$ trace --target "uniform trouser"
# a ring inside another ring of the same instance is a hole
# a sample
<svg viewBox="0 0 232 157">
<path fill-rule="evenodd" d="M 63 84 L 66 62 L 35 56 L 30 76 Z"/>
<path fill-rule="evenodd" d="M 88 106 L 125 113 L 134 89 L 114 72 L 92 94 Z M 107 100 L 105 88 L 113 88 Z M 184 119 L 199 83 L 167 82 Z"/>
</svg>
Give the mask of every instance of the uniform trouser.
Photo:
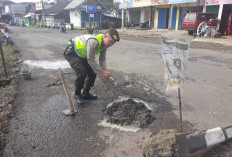
<svg viewBox="0 0 232 157">
<path fill-rule="evenodd" d="M 92 86 L 93 87 L 96 77 L 96 75 L 88 63 L 87 59 L 82 59 L 84 58 L 79 57 L 74 53 L 71 55 L 65 55 L 66 60 L 68 61 L 72 68 L 75 72 L 76 73 L 75 90 L 75 95 L 81 95 L 81 91 L 84 87 L 88 92 Z"/>
</svg>

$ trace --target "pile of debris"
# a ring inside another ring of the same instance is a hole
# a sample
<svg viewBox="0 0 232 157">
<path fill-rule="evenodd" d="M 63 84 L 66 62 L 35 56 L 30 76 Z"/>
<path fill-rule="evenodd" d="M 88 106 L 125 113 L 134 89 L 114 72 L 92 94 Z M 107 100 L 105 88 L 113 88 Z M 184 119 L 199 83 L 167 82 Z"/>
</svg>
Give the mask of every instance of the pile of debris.
<svg viewBox="0 0 232 157">
<path fill-rule="evenodd" d="M 178 132 L 172 129 L 168 130 L 162 130 L 157 133 L 150 136 L 150 138 L 146 139 L 144 142 L 142 147 L 143 151 L 145 157 L 177 157 L 177 150 L 175 136 Z"/>
<path fill-rule="evenodd" d="M 155 116 L 153 115 L 151 110 L 147 109 L 147 108 L 144 103 L 140 102 L 137 102 L 130 98 L 130 99 L 118 102 L 113 103 L 111 106 L 107 107 L 105 111 L 107 122 L 123 126 L 133 126 L 141 128 L 143 128 L 147 126 L 152 123 L 155 118 Z"/>
</svg>

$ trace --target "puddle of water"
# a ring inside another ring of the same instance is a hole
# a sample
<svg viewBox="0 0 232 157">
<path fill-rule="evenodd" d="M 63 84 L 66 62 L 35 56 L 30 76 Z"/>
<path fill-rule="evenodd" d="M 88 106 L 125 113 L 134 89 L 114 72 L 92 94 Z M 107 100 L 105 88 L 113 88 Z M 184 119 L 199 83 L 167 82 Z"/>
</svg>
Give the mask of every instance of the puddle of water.
<svg viewBox="0 0 232 157">
<path fill-rule="evenodd" d="M 98 122 L 98 125 L 105 127 L 115 128 L 121 130 L 121 131 L 132 132 L 136 132 L 142 129 L 139 129 L 141 128 L 130 126 L 121 126 L 114 124 L 109 123 L 108 124 L 107 119 L 104 118 L 99 124 Z"/>
<path fill-rule="evenodd" d="M 136 98 L 132 98 L 124 96 L 119 96 L 118 99 L 115 100 L 107 105 L 106 108 L 108 108 L 114 104 L 116 102 L 120 102 L 125 101 L 129 99 L 133 99 L 135 102 L 139 103 L 143 103 L 146 107 L 147 109 L 152 111 L 153 110 L 151 106 L 150 108 L 150 105 L 146 102 L 142 100 Z"/>
<path fill-rule="evenodd" d="M 64 69 L 67 68 L 71 68 L 69 64 L 66 60 L 62 60 L 50 61 L 38 61 L 26 60 L 22 63 L 29 65 L 27 66 L 38 68 L 49 69 L 54 70 L 60 68 Z"/>
</svg>

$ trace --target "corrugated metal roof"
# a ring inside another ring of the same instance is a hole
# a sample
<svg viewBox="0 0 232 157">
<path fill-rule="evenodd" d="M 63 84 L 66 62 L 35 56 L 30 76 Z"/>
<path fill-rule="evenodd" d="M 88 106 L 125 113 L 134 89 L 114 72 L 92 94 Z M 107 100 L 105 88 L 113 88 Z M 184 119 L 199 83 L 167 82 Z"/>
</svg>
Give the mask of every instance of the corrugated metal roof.
<svg viewBox="0 0 232 157">
<path fill-rule="evenodd" d="M 62 1 L 64 2 L 60 2 L 52 6 L 47 9 L 46 8 L 44 12 L 45 14 L 46 15 L 54 15 L 58 14 L 63 11 L 66 6 L 71 2 L 68 1 Z"/>
<path fill-rule="evenodd" d="M 1 3 L 4 5 L 14 4 L 12 3 L 15 3 L 9 0 L 1 0 Z"/>
<path fill-rule="evenodd" d="M 70 5 L 68 5 L 63 9 L 67 10 L 71 10 L 77 8 L 81 6 L 81 4 L 85 4 L 85 3 L 89 1 L 87 0 L 73 0 L 68 4 Z M 100 4 L 102 7 L 101 11 L 102 9 L 102 11 L 106 10 L 106 8 L 102 3 L 100 0 L 97 0 Z"/>
<path fill-rule="evenodd" d="M 74 9 L 87 0 L 72 0 L 64 9 L 68 10 L 73 9 Z"/>
</svg>

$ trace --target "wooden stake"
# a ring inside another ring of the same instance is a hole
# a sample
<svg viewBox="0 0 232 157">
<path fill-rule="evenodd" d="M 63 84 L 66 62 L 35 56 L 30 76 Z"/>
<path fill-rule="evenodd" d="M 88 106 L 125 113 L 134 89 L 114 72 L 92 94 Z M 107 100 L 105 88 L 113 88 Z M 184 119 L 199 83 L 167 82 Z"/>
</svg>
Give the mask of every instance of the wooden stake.
<svg viewBox="0 0 232 157">
<path fill-rule="evenodd" d="M 74 109 L 71 99 L 67 90 L 65 82 L 61 68 L 58 69 L 59 71 L 62 82 L 63 87 L 67 98 L 68 100 L 70 111 L 72 114 L 74 111 Z"/>
<path fill-rule="evenodd" d="M 0 48 L 2 60 L 3 67 L 4 69 L 6 79 L 8 76 L 6 67 L 5 60 L 2 48 L 2 42 L 0 42 Z"/>
<path fill-rule="evenodd" d="M 179 104 L 179 108 L 180 120 L 180 132 L 183 133 L 183 129 L 182 116 L 182 110 L 181 97 L 180 88 L 178 88 Z"/>
</svg>

